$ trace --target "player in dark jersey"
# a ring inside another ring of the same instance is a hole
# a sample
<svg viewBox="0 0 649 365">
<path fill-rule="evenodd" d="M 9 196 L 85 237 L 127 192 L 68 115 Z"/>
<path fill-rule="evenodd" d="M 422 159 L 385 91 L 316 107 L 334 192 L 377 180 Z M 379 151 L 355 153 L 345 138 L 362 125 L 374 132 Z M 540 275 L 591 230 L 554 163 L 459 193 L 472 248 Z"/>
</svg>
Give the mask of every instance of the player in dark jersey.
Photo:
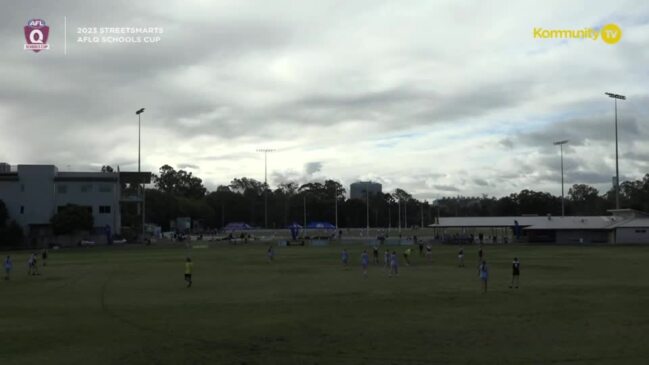
<svg viewBox="0 0 649 365">
<path fill-rule="evenodd" d="M 488 280 L 489 272 L 488 267 L 486 261 L 482 261 L 478 268 L 479 274 L 480 280 L 481 278 L 483 292 L 485 293 L 487 292 Z"/>
<path fill-rule="evenodd" d="M 458 267 L 464 267 L 464 251 L 463 247 L 460 247 L 458 254 Z"/>
<path fill-rule="evenodd" d="M 513 259 L 512 266 L 512 281 L 510 286 L 508 287 L 510 288 L 514 287 L 514 288 L 518 289 L 519 285 L 520 269 L 520 262 L 517 257 Z"/>
</svg>

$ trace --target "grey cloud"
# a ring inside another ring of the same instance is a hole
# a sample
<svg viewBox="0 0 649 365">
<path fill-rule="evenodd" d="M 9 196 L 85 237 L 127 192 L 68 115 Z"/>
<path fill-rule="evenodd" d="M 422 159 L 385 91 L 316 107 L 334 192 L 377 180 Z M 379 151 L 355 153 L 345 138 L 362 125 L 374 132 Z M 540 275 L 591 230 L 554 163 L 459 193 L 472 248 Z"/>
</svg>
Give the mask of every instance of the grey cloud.
<svg viewBox="0 0 649 365">
<path fill-rule="evenodd" d="M 433 185 L 434 188 L 438 190 L 450 192 L 458 192 L 461 190 L 455 186 L 445 185 Z"/>
<path fill-rule="evenodd" d="M 510 138 L 505 138 L 501 140 L 500 140 L 499 144 L 504 147 L 510 149 L 514 147 L 514 145 Z"/>
<path fill-rule="evenodd" d="M 615 142 L 615 132 L 613 119 L 609 116 L 596 116 L 598 117 L 588 118 L 572 119 L 548 125 L 544 128 L 533 132 L 525 132 L 518 134 L 515 138 L 518 144 L 525 146 L 535 146 L 545 152 L 553 150 L 556 151 L 560 148 L 552 144 L 556 141 L 563 140 L 569 140 L 568 144 L 564 145 L 564 153 L 569 152 L 571 147 L 584 145 L 588 141 L 611 144 Z M 635 117 L 631 116 L 625 118 L 624 122 L 618 122 L 618 130 L 619 140 L 624 141 L 634 141 L 640 138 L 649 136 L 649 131 L 645 128 L 640 128 Z"/>
<path fill-rule="evenodd" d="M 321 171 L 322 167 L 322 162 L 316 162 L 318 161 L 314 162 L 310 162 L 306 164 L 305 165 L 305 171 L 308 175 L 312 175 L 316 173 L 317 172 Z"/>
<path fill-rule="evenodd" d="M 207 161 L 220 161 L 235 160 L 250 159 L 254 159 L 259 157 L 259 153 L 247 152 L 241 152 L 239 153 L 228 153 L 220 155 L 208 156 L 202 156 L 198 157 L 198 160 Z"/>
<path fill-rule="evenodd" d="M 338 150 L 344 155 L 346 144 L 364 138 L 384 139 L 381 145 L 389 147 L 399 139 L 384 138 L 387 131 L 411 134 L 421 129 L 452 128 L 490 122 L 509 112 L 532 119 L 545 117 L 551 112 L 540 108 L 516 109 L 548 100 L 537 91 L 555 87 L 571 66 L 561 61 L 543 65 L 543 75 L 528 74 L 512 66 L 507 50 L 469 55 L 478 59 L 484 56 L 508 71 L 502 72 L 486 66 L 476 78 L 476 64 L 465 54 L 420 44 L 400 36 L 351 50 L 340 50 L 341 34 L 373 33 L 386 27 L 374 12 L 385 9 L 373 2 L 341 4 L 333 9 L 328 3 L 237 4 L 225 12 L 226 5 L 200 4 L 203 14 L 195 14 L 197 5 L 170 2 L 163 6 L 180 9 L 174 14 L 156 2 L 116 0 L 112 2 L 24 1 L 5 6 L 0 16 L 0 47 L 4 50 L 0 68 L 0 126 L 0 153 L 22 162 L 51 162 L 59 165 L 92 166 L 104 163 L 134 166 L 137 120 L 133 111 L 142 106 L 147 108 L 142 120 L 143 141 L 161 137 L 172 164 L 187 161 L 203 171 L 215 171 L 213 177 L 226 181 L 261 161 L 258 153 L 233 151 L 265 141 L 294 140 L 297 153 L 322 143 L 321 136 L 336 135 L 350 120 L 368 124 L 367 135 L 339 135 Z M 423 172 L 410 166 L 384 166 L 380 160 L 368 166 L 355 166 L 345 179 L 381 171 L 385 181 L 407 181 L 402 186 L 411 192 L 444 178 L 438 190 L 454 192 L 462 179 L 475 187 L 499 188 L 494 182 L 516 185 L 556 182 L 559 160 L 553 140 L 569 138 L 572 142 L 564 148 L 568 156 L 574 151 L 574 146 L 613 144 L 612 105 L 602 108 L 607 99 L 564 103 L 585 90 L 582 84 L 565 91 L 571 95 L 555 98 L 570 117 L 551 117 L 542 124 L 524 121 L 510 136 L 493 129 L 494 143 L 483 148 L 520 157 L 515 171 L 498 171 L 481 179 L 471 179 L 476 168 L 466 161 L 467 174 Z M 164 41 L 157 45 L 83 46 L 71 43 L 66 58 L 60 52 L 62 17 L 67 15 L 69 30 L 81 25 L 148 25 L 165 27 Z M 629 95 L 629 101 L 620 105 L 620 142 L 628 149 L 647 140 L 648 95 Z M 44 17 L 53 28 L 52 51 L 36 55 L 22 51 L 21 29 L 28 17 Z M 572 180 L 604 182 L 606 165 L 601 156 L 586 156 L 582 159 L 566 156 L 567 176 Z M 621 87 L 646 83 L 646 75 L 641 71 L 647 56 L 623 46 L 610 63 L 623 62 L 629 71 L 619 73 Z M 431 82 L 420 72 L 433 64 L 439 74 L 451 74 L 453 65 L 439 61 L 449 52 L 453 61 L 466 66 L 469 83 L 460 75 L 449 83 Z M 303 180 L 322 169 L 322 162 L 307 162 L 320 157 L 307 157 L 304 172 L 271 172 L 274 181 Z M 613 73 L 594 64 L 591 71 L 578 62 L 585 79 Z M 645 168 L 647 157 L 640 151 L 624 152 L 625 159 Z M 200 153 L 184 153 L 176 144 L 195 140 Z M 318 66 L 318 54 L 330 54 L 337 62 Z M 542 157 L 529 162 L 528 148 L 537 150 Z M 527 70 L 538 66 L 533 56 L 525 59 Z M 351 57 L 365 65 L 346 69 Z M 220 162 L 233 162 L 230 167 L 208 168 Z M 441 164 L 422 157 L 421 166 Z M 350 76 L 362 80 L 355 84 L 345 82 Z M 544 76 L 557 71 L 555 80 Z M 327 160 L 327 170 L 337 168 Z M 476 136 L 467 135 L 462 138 L 469 141 Z M 322 72 L 323 78 L 311 77 Z"/>
<path fill-rule="evenodd" d="M 180 163 L 179 165 L 178 163 L 178 168 L 181 169 L 200 169 L 200 167 L 198 165 L 190 163 Z"/>
<path fill-rule="evenodd" d="M 475 185 L 483 186 L 488 186 L 489 184 L 486 180 L 479 178 L 474 179 L 474 181 Z"/>
</svg>

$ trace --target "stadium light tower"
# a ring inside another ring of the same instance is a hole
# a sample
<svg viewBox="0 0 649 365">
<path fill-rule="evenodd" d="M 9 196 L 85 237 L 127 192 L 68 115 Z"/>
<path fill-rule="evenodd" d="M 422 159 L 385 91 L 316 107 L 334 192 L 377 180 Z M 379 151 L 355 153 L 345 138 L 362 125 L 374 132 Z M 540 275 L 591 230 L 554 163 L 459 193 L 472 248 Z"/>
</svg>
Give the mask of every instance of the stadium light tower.
<svg viewBox="0 0 649 365">
<path fill-rule="evenodd" d="M 569 142 L 568 140 L 564 140 L 560 141 L 554 142 L 554 145 L 559 145 L 560 147 L 561 163 L 561 207 L 562 217 L 566 216 L 565 215 L 565 209 L 564 188 L 564 175 L 563 154 L 563 145 Z"/>
<path fill-rule="evenodd" d="M 335 213 L 335 224 L 336 232 L 338 229 L 338 198 L 337 200 L 338 188 L 336 184 L 334 187 L 334 195 Z M 337 231 L 336 233 L 338 233 Z"/>
<path fill-rule="evenodd" d="M 618 99 L 622 100 L 626 100 L 626 96 L 607 92 L 604 94 L 614 99 L 615 111 L 615 145 L 616 151 L 615 155 L 616 159 L 616 179 L 615 183 L 616 203 L 616 209 L 620 209 L 619 198 L 619 174 L 618 151 L 618 132 L 617 109 L 617 101 Z"/>
<path fill-rule="evenodd" d="M 365 187 L 367 188 L 363 190 L 366 194 L 366 237 L 369 237 L 370 217 L 369 219 L 369 187 Z"/>
<path fill-rule="evenodd" d="M 145 108 L 142 108 L 136 111 L 136 115 L 138 116 L 138 178 L 139 180 L 141 169 L 141 115 L 145 110 Z M 143 182 L 141 186 L 142 192 L 142 201 L 141 205 L 142 211 L 142 239 L 144 239 L 145 233 L 145 185 Z"/>
<path fill-rule="evenodd" d="M 267 179 L 267 154 L 270 152 L 275 152 L 275 150 L 273 149 L 269 149 L 265 148 L 267 149 L 257 149 L 257 152 L 261 152 L 264 153 L 264 204 L 265 202 L 264 211 L 264 228 L 268 228 L 267 215 L 267 192 L 268 188 Z"/>
<path fill-rule="evenodd" d="M 141 115 L 145 110 L 145 108 L 142 108 L 136 111 L 136 115 L 138 116 L 138 174 L 140 171 L 140 160 L 141 152 L 140 154 L 141 142 Z"/>
</svg>

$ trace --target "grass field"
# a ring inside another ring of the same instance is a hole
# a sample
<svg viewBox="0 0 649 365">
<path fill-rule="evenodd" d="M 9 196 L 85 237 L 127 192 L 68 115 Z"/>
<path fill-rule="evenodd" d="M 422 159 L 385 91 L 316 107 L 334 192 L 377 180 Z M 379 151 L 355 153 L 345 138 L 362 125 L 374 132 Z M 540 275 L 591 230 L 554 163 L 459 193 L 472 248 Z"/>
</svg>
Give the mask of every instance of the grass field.
<svg viewBox="0 0 649 365">
<path fill-rule="evenodd" d="M 476 270 L 477 248 L 467 247 L 467 268 L 456 267 L 456 248 L 435 246 L 433 265 L 416 256 L 411 267 L 402 266 L 399 278 L 388 278 L 382 267 L 372 266 L 367 278 L 362 277 L 358 261 L 362 246 L 348 246 L 353 264 L 346 270 L 339 265 L 340 247 L 277 247 L 275 263 L 266 263 L 264 245 L 241 247 L 180 248 L 152 247 L 93 248 L 52 251 L 42 276 L 26 276 L 27 252 L 12 253 L 15 267 L 11 281 L 0 281 L 0 364 L 435 364 L 538 364 L 559 363 L 582 364 L 647 364 L 649 357 L 649 247 L 568 247 L 528 246 L 486 247 L 486 257 L 491 271 L 489 292 L 482 295 Z M 521 289 L 508 289 L 512 257 L 519 256 L 522 262 Z M 184 257 L 189 251 L 195 263 L 193 288 L 184 288 Z"/>
</svg>

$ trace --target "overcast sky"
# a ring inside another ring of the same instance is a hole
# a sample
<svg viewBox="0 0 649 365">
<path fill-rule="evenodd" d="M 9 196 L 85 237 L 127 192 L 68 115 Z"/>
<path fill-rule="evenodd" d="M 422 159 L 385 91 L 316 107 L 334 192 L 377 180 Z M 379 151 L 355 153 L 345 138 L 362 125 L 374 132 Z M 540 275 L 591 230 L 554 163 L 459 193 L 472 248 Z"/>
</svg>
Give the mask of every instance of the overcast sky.
<svg viewBox="0 0 649 365">
<path fill-rule="evenodd" d="M 382 182 L 385 192 L 400 186 L 423 200 L 452 195 L 504 195 L 527 188 L 560 194 L 560 150 L 551 142 L 562 139 L 571 140 L 564 150 L 566 185 L 585 183 L 607 191 L 615 173 L 614 102 L 603 94 L 608 91 L 626 95 L 628 100 L 619 102 L 620 179 L 637 179 L 649 172 L 649 5 L 648 1 L 276 1 L 238 1 L 24 1 L 3 3 L 0 22 L 0 160 L 11 164 L 54 163 L 62 170 L 97 170 L 106 163 L 124 170 L 137 170 L 137 108 L 147 107 L 142 119 L 142 167 L 153 172 L 166 163 L 201 176 L 210 190 L 241 175 L 264 180 L 264 160 L 257 148 L 275 148 L 268 158 L 268 178 L 272 186 L 291 179 L 300 182 L 332 178 L 347 185 L 360 178 Z M 149 44 L 81 44 L 77 38 L 78 27 L 163 27 L 160 42 Z M 621 41 L 612 46 L 600 41 L 534 39 L 533 28 L 566 29 L 598 28 L 616 22 L 624 32 Z M 38 53 L 24 50 L 23 28 L 29 19 L 42 18 L 50 26 L 49 49 Z M 67 56 L 64 51 L 64 17 L 67 21 Z"/>
</svg>

